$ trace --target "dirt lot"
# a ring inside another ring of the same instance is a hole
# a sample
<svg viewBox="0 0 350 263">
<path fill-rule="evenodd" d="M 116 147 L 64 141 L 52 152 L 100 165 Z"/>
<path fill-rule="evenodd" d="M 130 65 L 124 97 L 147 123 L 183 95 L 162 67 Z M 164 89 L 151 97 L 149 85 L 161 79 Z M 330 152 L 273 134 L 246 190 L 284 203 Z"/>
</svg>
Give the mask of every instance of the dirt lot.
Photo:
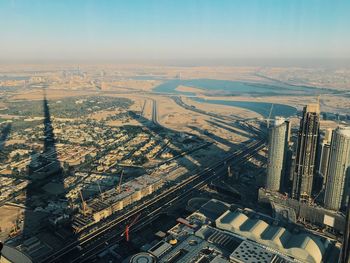
<svg viewBox="0 0 350 263">
<path fill-rule="evenodd" d="M 10 232 L 12 227 L 13 227 L 15 222 L 19 216 L 23 211 L 23 209 L 9 206 L 8 206 L 5 205 L 0 207 L 0 223 L 1 229 L 0 236 L 0 240 L 5 240 Z"/>
</svg>

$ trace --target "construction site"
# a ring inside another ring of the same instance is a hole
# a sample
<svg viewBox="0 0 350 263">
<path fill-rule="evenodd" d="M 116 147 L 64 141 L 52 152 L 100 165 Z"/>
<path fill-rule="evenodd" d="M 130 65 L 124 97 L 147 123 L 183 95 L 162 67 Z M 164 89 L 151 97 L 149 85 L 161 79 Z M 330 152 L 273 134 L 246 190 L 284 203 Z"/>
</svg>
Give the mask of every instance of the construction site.
<svg viewBox="0 0 350 263">
<path fill-rule="evenodd" d="M 345 216 L 341 213 L 326 209 L 314 203 L 304 203 L 294 199 L 290 198 L 279 193 L 272 192 L 262 188 L 259 191 L 259 203 L 271 205 L 274 214 L 276 218 L 283 219 L 295 223 L 299 222 L 299 223 L 303 224 L 309 228 L 319 232 L 321 231 L 329 236 L 336 237 L 338 233 L 342 233 L 344 229 L 346 220 Z"/>
<path fill-rule="evenodd" d="M 146 175 L 122 184 L 120 183 L 117 188 L 105 192 L 101 192 L 101 195 L 97 198 L 95 198 L 85 201 L 81 193 L 82 204 L 78 214 L 74 216 L 72 226 L 75 232 L 78 233 L 92 225 L 99 222 L 115 213 L 124 209 L 132 205 L 146 197 L 154 193 L 163 186 L 163 181 L 159 178 Z"/>
</svg>

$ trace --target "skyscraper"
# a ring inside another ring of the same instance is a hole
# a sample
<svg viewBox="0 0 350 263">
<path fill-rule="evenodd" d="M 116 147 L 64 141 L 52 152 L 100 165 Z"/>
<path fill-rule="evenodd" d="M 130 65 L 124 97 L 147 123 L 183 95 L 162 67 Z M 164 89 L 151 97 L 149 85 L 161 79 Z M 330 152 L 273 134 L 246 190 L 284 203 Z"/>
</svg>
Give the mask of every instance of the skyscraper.
<svg viewBox="0 0 350 263">
<path fill-rule="evenodd" d="M 349 193 L 350 159 L 350 127 L 342 128 L 338 127 L 334 132 L 332 138 L 328 168 L 326 188 L 325 194 L 325 198 L 324 202 L 327 209 L 338 210 L 343 206 L 346 206 Z"/>
<path fill-rule="evenodd" d="M 285 161 L 286 153 L 288 142 L 288 138 L 289 122 L 286 122 L 284 118 L 277 117 L 274 121 L 273 126 L 269 130 L 269 136 L 268 140 L 269 142 L 268 163 L 267 172 L 266 189 L 272 191 L 280 191 L 282 183 L 284 179 L 285 169 Z"/>
<path fill-rule="evenodd" d="M 289 120 L 284 121 L 286 122 L 288 127 L 287 128 L 287 144 L 290 145 L 291 143 L 291 134 L 292 136 L 291 124 Z"/>
<path fill-rule="evenodd" d="M 293 185 L 292 194 L 294 198 L 301 200 L 307 200 L 311 197 L 313 181 L 314 171 L 316 152 L 319 130 L 320 109 L 319 104 L 310 104 L 304 107 L 298 135 L 298 143 L 297 147 L 295 169 L 293 181 Z"/>
<path fill-rule="evenodd" d="M 318 148 L 318 155 L 317 159 L 316 172 L 319 177 L 321 181 L 321 185 L 322 189 L 324 189 L 327 181 L 327 174 L 329 158 L 331 139 L 333 130 L 331 129 L 326 129 L 324 135 L 324 136 L 321 141 Z"/>
<path fill-rule="evenodd" d="M 324 188 L 327 181 L 327 176 L 328 166 L 330 151 L 330 143 L 324 143 L 324 141 L 321 145 L 321 153 L 320 164 L 319 173 L 323 178 L 323 186 Z"/>
<path fill-rule="evenodd" d="M 328 128 L 325 130 L 324 138 L 323 138 L 325 142 L 326 142 L 330 143 L 332 138 L 333 130 L 334 129 Z"/>
</svg>

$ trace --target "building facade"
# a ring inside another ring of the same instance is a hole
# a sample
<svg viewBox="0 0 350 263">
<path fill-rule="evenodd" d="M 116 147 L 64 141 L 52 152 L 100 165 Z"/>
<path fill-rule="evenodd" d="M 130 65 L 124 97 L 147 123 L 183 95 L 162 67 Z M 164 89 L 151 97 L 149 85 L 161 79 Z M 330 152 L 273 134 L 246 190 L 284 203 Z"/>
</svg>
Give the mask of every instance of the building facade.
<svg viewBox="0 0 350 263">
<path fill-rule="evenodd" d="M 272 191 L 280 191 L 285 177 L 285 166 L 286 152 L 288 144 L 288 140 L 289 122 L 286 122 L 284 118 L 275 118 L 273 125 L 269 130 L 269 136 L 268 140 L 269 144 L 268 161 L 267 170 L 266 189 Z"/>
<path fill-rule="evenodd" d="M 350 128 L 349 127 L 345 128 L 337 128 L 334 132 L 332 138 L 328 168 L 327 179 L 324 202 L 326 209 L 337 210 L 347 205 L 347 198 L 349 194 L 350 158 Z"/>
<path fill-rule="evenodd" d="M 328 167 L 330 152 L 330 143 L 322 143 L 321 146 L 321 152 L 320 163 L 320 167 L 318 172 L 321 177 L 322 177 L 323 183 L 323 188 L 325 188 L 327 181 Z"/>
<path fill-rule="evenodd" d="M 294 173 L 292 194 L 293 198 L 303 201 L 309 200 L 311 198 L 314 172 L 315 168 L 316 151 L 318 142 L 319 129 L 320 113 L 320 109 L 319 104 L 310 104 L 305 106 L 303 110 L 303 114 L 302 118 L 300 122 L 300 126 L 298 134 L 298 140 Z"/>
<path fill-rule="evenodd" d="M 324 131 L 324 135 L 323 137 L 320 141 L 318 152 L 317 165 L 316 172 L 322 181 L 322 189 L 324 189 L 327 181 L 327 174 L 329 158 L 331 139 L 333 130 L 331 129 L 327 129 Z"/>
</svg>

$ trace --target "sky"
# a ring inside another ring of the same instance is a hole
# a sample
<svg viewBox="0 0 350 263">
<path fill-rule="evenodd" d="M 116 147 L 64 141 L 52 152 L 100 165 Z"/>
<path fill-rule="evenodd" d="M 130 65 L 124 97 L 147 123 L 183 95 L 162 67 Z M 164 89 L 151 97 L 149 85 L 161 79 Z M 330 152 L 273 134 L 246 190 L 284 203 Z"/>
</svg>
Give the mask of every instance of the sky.
<svg viewBox="0 0 350 263">
<path fill-rule="evenodd" d="M 25 60 L 152 60 L 239 59 L 324 59 L 350 59 L 350 0 L 344 0 L 136 0 L 55 0 L 0 0 L 0 61 Z"/>
</svg>

